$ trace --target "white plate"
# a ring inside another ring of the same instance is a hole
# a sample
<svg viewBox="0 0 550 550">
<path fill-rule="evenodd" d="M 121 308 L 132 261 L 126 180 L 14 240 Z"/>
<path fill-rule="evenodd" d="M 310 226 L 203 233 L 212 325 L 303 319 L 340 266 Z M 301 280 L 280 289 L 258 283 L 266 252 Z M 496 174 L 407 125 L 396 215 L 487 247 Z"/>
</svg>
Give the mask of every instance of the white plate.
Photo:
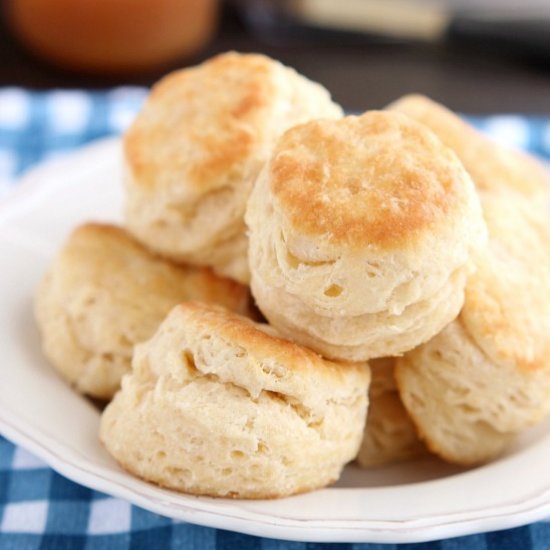
<svg viewBox="0 0 550 550">
<path fill-rule="evenodd" d="M 141 481 L 122 471 L 102 448 L 97 439 L 99 413 L 87 400 L 75 394 L 55 373 L 41 356 L 38 337 L 32 317 L 32 300 L 34 289 L 50 260 L 72 227 L 86 220 L 120 220 L 121 202 L 119 141 L 113 139 L 100 142 L 60 160 L 49 162 L 29 174 L 14 193 L 0 204 L 0 340 L 3 349 L 0 367 L 0 430 L 6 437 L 30 450 L 68 478 L 89 487 L 130 501 L 146 509 L 168 516 L 194 523 L 268 537 L 305 541 L 346 542 L 410 542 L 449 537 L 516 526 L 550 516 L 550 422 L 524 435 L 505 457 L 489 465 L 463 472 L 432 459 L 366 472 L 349 465 L 337 486 L 308 494 L 274 501 L 243 501 L 192 497 L 161 489 Z"/>
</svg>

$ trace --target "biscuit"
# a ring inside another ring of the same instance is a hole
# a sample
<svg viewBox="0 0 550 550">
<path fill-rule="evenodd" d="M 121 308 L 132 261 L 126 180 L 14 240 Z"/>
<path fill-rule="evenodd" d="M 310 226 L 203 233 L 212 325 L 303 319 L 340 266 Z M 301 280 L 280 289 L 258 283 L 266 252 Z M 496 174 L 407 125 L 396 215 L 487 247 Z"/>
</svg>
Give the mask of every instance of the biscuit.
<svg viewBox="0 0 550 550">
<path fill-rule="evenodd" d="M 550 202 L 550 172 L 535 158 L 525 153 L 500 144 L 482 134 L 445 107 L 421 95 L 409 95 L 398 100 L 388 106 L 390 110 L 403 113 L 428 127 L 438 136 L 441 141 L 455 152 L 472 178 L 478 189 L 483 192 L 507 190 L 519 193 L 541 206 L 547 215 Z"/>
<path fill-rule="evenodd" d="M 89 223 L 73 231 L 40 285 L 36 296 L 35 311 L 45 354 L 51 363 L 78 391 L 98 398 L 109 399 L 119 389 L 121 377 L 130 370 L 131 358 L 134 344 L 150 337 L 168 312 L 181 301 L 195 299 L 220 303 L 231 309 L 241 312 L 247 311 L 248 290 L 237 283 L 216 276 L 209 269 L 177 266 L 153 256 L 120 228 L 108 225 Z"/>
<path fill-rule="evenodd" d="M 357 458 L 358 464 L 365 468 L 377 467 L 414 459 L 426 455 L 426 449 L 418 437 L 414 425 L 401 401 L 394 378 L 395 358 L 374 359 L 370 364 L 372 379 L 369 390 L 369 410 L 363 440 Z"/>
<path fill-rule="evenodd" d="M 128 471 L 144 479 L 168 488 L 199 495 L 242 498 L 273 498 L 304 492 L 332 483 L 339 477 L 342 467 L 356 456 L 364 429 L 370 373 L 366 365 L 339 365 L 323 359 L 311 351 L 278 337 L 275 330 L 215 306 L 191 302 L 175 307 L 150 340 L 136 347 L 131 374 L 124 378 L 121 390 L 104 412 L 101 420 L 100 437 L 110 454 Z"/>
<path fill-rule="evenodd" d="M 485 244 L 486 234 L 478 198 L 471 180 L 454 153 L 446 147 L 427 129 L 404 115 L 388 112 L 369 112 L 361 116 L 332 121 L 315 121 L 294 128 L 286 132 L 279 141 L 270 160 L 259 176 L 246 212 L 250 243 L 249 252 L 252 291 L 263 314 L 282 333 L 330 358 L 354 361 L 400 354 L 428 340 L 458 315 L 463 303 L 463 291 L 469 268 L 471 252 Z"/>
<path fill-rule="evenodd" d="M 483 206 L 489 233 L 489 247 L 486 253 L 477 258 L 477 270 L 468 280 L 464 307 L 459 317 L 432 340 L 398 359 L 396 374 L 401 397 L 425 442 L 432 451 L 449 461 L 467 465 L 488 461 L 501 453 L 516 434 L 541 420 L 550 413 L 550 230 L 547 221 L 543 222 L 529 200 L 511 192 L 483 196 Z"/>
<path fill-rule="evenodd" d="M 339 118 L 343 112 L 322 86 L 307 79 L 293 70 L 263 55 L 233 53 L 221 54 L 198 66 L 171 73 L 155 85 L 145 105 L 124 137 L 126 200 L 126 224 L 131 233 L 150 249 L 169 258 L 197 265 L 213 267 L 215 271 L 244 283 L 248 282 L 247 242 L 243 217 L 247 200 L 259 171 L 269 154 L 277 137 L 290 127 L 298 123 L 317 118 Z"/>
</svg>

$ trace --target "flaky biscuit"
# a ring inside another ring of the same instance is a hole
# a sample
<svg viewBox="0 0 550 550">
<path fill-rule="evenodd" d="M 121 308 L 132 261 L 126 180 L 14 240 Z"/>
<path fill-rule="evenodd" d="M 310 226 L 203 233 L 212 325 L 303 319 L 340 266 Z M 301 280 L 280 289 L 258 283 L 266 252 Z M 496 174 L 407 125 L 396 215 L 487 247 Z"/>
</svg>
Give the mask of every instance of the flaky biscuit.
<svg viewBox="0 0 550 550">
<path fill-rule="evenodd" d="M 419 439 L 414 425 L 401 401 L 394 378 L 395 358 L 374 359 L 370 364 L 372 378 L 369 390 L 369 410 L 363 440 L 357 458 L 359 465 L 366 468 L 377 467 L 418 458 L 426 454 L 426 449 Z"/>
<path fill-rule="evenodd" d="M 510 192 L 483 196 L 483 205 L 490 238 L 488 251 L 477 259 L 478 270 L 468 280 L 464 307 L 459 317 L 432 340 L 399 359 L 396 372 L 401 397 L 423 438 L 431 450 L 449 461 L 465 464 L 473 464 L 490 460 L 499 454 L 516 434 L 539 421 L 550 413 L 550 227 L 533 209 L 531 201 Z"/>
<path fill-rule="evenodd" d="M 292 69 L 262 55 L 233 53 L 221 54 L 198 66 L 174 72 L 155 85 L 145 105 L 124 138 L 124 151 L 126 167 L 126 223 L 130 231 L 149 248 L 172 259 L 213 267 L 217 272 L 248 283 L 247 243 L 243 218 L 246 202 L 258 173 L 269 154 L 277 137 L 294 124 L 317 118 L 336 118 L 342 115 L 341 108 L 331 100 L 328 92 L 320 85 L 305 78 Z"/>
<path fill-rule="evenodd" d="M 478 131 L 445 107 L 421 95 L 408 95 L 389 105 L 390 110 L 403 113 L 428 127 L 438 136 L 441 141 L 455 152 L 471 176 L 478 189 L 484 192 L 498 192 L 504 189 L 520 193 L 542 207 L 546 214 L 550 203 L 550 172 L 535 158 L 521 151 L 510 148 L 496 142 Z"/>
<path fill-rule="evenodd" d="M 272 327 L 258 324 L 218 307 L 195 303 L 185 303 L 173 309 L 152 339 L 136 347 L 132 373 L 123 379 L 122 388 L 102 415 L 100 437 L 107 449 L 124 468 L 142 478 L 165 487 L 193 494 L 245 498 L 272 498 L 306 491 L 327 485 L 337 479 L 344 464 L 354 458 L 359 447 L 365 420 L 370 373 L 366 365 L 339 365 L 323 359 L 311 351 L 278 337 Z"/>
<path fill-rule="evenodd" d="M 191 299 L 220 303 L 239 312 L 246 312 L 248 304 L 248 293 L 246 288 L 230 280 L 221 278 L 204 268 L 177 266 L 152 255 L 121 229 L 110 225 L 90 223 L 81 226 L 72 232 L 41 284 L 36 295 L 35 311 L 45 354 L 51 363 L 78 391 L 100 398 L 109 399 L 119 389 L 121 377 L 129 370 L 134 344 L 150 337 L 168 312 L 179 302 Z"/>
<path fill-rule="evenodd" d="M 354 361 L 399 354 L 431 338 L 458 314 L 463 302 L 463 290 L 468 272 L 471 251 L 484 245 L 486 236 L 478 198 L 470 178 L 454 154 L 427 129 L 404 115 L 387 112 L 370 112 L 361 116 L 332 121 L 310 122 L 287 131 L 279 141 L 269 162 L 261 173 L 249 201 L 246 216 L 250 241 L 249 256 L 252 275 L 252 291 L 262 312 L 279 331 L 329 357 Z"/>
</svg>

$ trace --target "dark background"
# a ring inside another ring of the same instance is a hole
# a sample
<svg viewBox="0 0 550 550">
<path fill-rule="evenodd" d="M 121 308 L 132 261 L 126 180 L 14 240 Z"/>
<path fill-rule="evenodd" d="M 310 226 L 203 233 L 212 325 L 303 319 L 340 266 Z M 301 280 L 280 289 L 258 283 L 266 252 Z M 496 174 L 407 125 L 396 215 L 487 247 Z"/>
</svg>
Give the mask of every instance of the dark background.
<svg viewBox="0 0 550 550">
<path fill-rule="evenodd" d="M 517 112 L 550 115 L 550 63 L 543 59 L 524 59 L 506 51 L 496 51 L 456 45 L 391 44 L 376 42 L 344 45 L 337 40 L 296 43 L 274 46 L 259 40 L 250 31 L 235 8 L 226 6 L 223 10 L 218 32 L 210 46 L 193 59 L 182 60 L 178 66 L 195 63 L 215 53 L 230 49 L 263 52 L 295 68 L 307 76 L 324 84 L 332 93 L 335 99 L 347 109 L 360 111 L 370 108 L 378 108 L 406 93 L 417 92 L 423 93 L 458 111 L 472 113 Z M 103 88 L 126 84 L 149 85 L 160 77 L 170 66 L 153 74 L 114 79 L 79 75 L 51 67 L 29 54 L 12 38 L 3 18 L 0 22 L 0 86 L 14 85 L 37 89 L 60 88 Z"/>
</svg>

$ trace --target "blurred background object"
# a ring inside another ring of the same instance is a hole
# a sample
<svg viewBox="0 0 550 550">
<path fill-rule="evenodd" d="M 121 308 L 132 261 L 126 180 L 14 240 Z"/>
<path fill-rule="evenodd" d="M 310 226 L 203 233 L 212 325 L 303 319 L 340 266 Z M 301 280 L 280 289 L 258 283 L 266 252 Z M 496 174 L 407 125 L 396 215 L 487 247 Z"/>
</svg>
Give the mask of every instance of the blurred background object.
<svg viewBox="0 0 550 550">
<path fill-rule="evenodd" d="M 292 66 L 312 79 L 322 82 L 345 108 L 358 111 L 381 107 L 405 93 L 415 92 L 424 93 L 458 111 L 474 113 L 518 112 L 542 114 L 550 112 L 550 0 L 307 0 L 220 0 L 218 4 L 213 0 L 4 0 L 4 20 L 0 22 L 0 86 L 13 85 L 37 89 L 58 88 L 105 88 L 121 85 L 150 85 L 168 70 L 194 64 L 216 53 L 232 49 L 262 52 Z M 66 71 L 44 62 L 45 57 L 74 70 Z M 41 24 L 50 32 L 39 39 Z M 220 12 L 219 25 L 215 26 L 217 6 Z M 69 24 L 70 17 L 76 17 L 78 23 Z M 53 21 L 43 14 L 54 13 Z"/>
<path fill-rule="evenodd" d="M 479 0 L 241 0 L 241 4 L 245 7 L 248 21 L 258 32 L 258 37 L 279 44 L 292 40 L 307 41 L 319 37 L 357 43 L 369 40 L 420 41 L 434 42 L 450 39 L 476 43 L 489 48 L 507 46 L 516 54 L 533 55 L 550 59 L 550 2 L 546 0 L 494 0 L 488 1 Z"/>
<path fill-rule="evenodd" d="M 6 0 L 6 15 L 16 35 L 35 54 L 60 66 L 85 72 L 121 74 L 145 72 L 160 68 L 196 53 L 212 37 L 216 16 L 217 0 Z"/>
</svg>

